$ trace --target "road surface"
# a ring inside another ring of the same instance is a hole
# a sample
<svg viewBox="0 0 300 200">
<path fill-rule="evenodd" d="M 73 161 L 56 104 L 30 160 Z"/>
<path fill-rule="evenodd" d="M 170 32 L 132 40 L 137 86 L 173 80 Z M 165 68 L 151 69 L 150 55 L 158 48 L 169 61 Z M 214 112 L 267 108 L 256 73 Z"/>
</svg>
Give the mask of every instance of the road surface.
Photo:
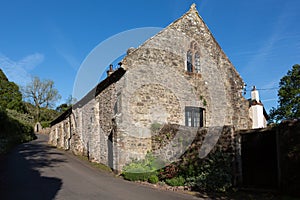
<svg viewBox="0 0 300 200">
<path fill-rule="evenodd" d="M 48 200 L 52 199 L 71 200 L 111 200 L 152 200 L 199 199 L 192 196 L 168 191 L 164 191 L 145 186 L 118 178 L 109 173 L 100 171 L 92 167 L 86 162 L 81 160 L 67 152 L 61 151 L 47 145 L 47 136 L 43 135 L 38 135 L 38 139 L 36 140 L 19 146 L 8 155 L 0 159 L 0 200 L 19 200 L 23 199 L 27 200 Z"/>
</svg>

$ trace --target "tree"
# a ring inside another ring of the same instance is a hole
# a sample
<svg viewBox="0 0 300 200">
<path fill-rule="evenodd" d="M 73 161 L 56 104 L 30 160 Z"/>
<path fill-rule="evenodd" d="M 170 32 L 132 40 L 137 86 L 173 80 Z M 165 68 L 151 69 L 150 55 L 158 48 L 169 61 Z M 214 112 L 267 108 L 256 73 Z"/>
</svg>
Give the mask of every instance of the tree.
<svg viewBox="0 0 300 200">
<path fill-rule="evenodd" d="M 66 101 L 66 104 L 69 106 L 73 106 L 77 101 L 77 99 L 71 95 L 70 94 Z"/>
<path fill-rule="evenodd" d="M 56 101 L 58 101 L 61 97 L 58 92 L 54 87 L 54 82 L 51 80 L 43 80 L 41 81 L 38 77 L 34 77 L 30 83 L 26 85 L 27 86 L 23 89 L 24 97 L 35 106 L 36 110 L 36 115 L 35 117 L 36 121 L 40 121 L 40 116 L 41 108 L 53 108 L 54 105 Z"/>
<path fill-rule="evenodd" d="M 57 112 L 62 113 L 64 112 L 73 106 L 77 101 L 77 99 L 73 97 L 71 96 L 73 95 L 68 95 L 70 96 L 66 99 L 66 103 L 63 103 L 56 108 L 56 110 Z"/>
<path fill-rule="evenodd" d="M 270 111 L 270 117 L 272 121 L 279 121 L 287 119 L 293 119 L 300 118 L 300 66 L 299 64 L 295 64 L 292 68 L 292 70 L 289 70 L 285 76 L 281 78 L 279 85 L 278 96 L 279 97 L 277 109 L 273 107 Z"/>
<path fill-rule="evenodd" d="M 69 109 L 71 107 L 66 103 L 62 103 L 64 104 L 59 105 L 56 109 L 57 112 L 62 113 Z"/>
<path fill-rule="evenodd" d="M 9 109 L 16 110 L 16 111 L 24 113 L 26 110 L 25 106 L 22 101 L 22 94 L 19 90 L 19 86 L 13 82 L 10 82 L 2 70 L 0 68 L 0 107 L 5 110 L 5 109 Z"/>
</svg>

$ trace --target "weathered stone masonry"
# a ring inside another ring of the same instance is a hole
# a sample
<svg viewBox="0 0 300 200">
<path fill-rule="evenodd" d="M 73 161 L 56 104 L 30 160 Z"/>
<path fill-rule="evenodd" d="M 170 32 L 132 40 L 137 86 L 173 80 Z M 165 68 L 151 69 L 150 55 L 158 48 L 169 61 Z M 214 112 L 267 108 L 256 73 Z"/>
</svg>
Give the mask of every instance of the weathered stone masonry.
<svg viewBox="0 0 300 200">
<path fill-rule="evenodd" d="M 118 171 L 122 170 L 123 166 L 134 158 L 140 159 L 152 148 L 150 126 L 154 123 L 166 124 L 171 123 L 185 126 L 187 122 L 185 111 L 187 107 L 201 108 L 204 112 L 203 122 L 205 127 L 233 126 L 237 129 L 248 129 L 250 125 L 247 100 L 241 95 L 244 82 L 220 47 L 199 15 L 196 9 L 193 5 L 190 10 L 180 18 L 136 49 L 131 49 L 122 61 L 122 66 L 101 83 L 73 107 L 54 121 L 52 125 L 49 142 L 55 146 L 72 151 L 76 154 L 80 154 L 88 156 L 90 160 L 108 165 Z M 195 57 L 190 61 L 186 52 L 192 52 Z M 194 62 L 192 68 L 190 62 Z"/>
</svg>

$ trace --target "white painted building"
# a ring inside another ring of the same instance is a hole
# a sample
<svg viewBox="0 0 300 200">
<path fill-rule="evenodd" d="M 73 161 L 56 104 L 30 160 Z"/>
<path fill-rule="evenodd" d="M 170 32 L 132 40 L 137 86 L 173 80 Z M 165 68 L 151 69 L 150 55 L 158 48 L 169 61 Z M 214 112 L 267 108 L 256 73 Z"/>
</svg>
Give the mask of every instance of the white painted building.
<svg viewBox="0 0 300 200">
<path fill-rule="evenodd" d="M 260 101 L 258 89 L 257 91 L 255 86 L 254 86 L 251 92 L 251 99 L 249 99 L 250 108 L 249 109 L 249 114 L 252 121 L 252 129 L 264 128 L 267 127 L 267 119 L 268 117 L 263 105 L 261 101 Z"/>
</svg>

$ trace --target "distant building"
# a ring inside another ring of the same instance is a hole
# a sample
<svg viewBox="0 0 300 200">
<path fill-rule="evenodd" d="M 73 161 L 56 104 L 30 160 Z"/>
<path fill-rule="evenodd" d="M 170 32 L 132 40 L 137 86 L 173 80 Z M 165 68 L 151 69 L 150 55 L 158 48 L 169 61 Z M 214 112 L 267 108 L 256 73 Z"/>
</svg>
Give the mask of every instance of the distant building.
<svg viewBox="0 0 300 200">
<path fill-rule="evenodd" d="M 252 129 L 263 128 L 267 127 L 267 124 L 268 116 L 261 101 L 260 100 L 259 93 L 255 86 L 254 86 L 251 92 L 251 99 L 249 99 L 249 114 L 250 118 L 252 121 Z"/>
</svg>

